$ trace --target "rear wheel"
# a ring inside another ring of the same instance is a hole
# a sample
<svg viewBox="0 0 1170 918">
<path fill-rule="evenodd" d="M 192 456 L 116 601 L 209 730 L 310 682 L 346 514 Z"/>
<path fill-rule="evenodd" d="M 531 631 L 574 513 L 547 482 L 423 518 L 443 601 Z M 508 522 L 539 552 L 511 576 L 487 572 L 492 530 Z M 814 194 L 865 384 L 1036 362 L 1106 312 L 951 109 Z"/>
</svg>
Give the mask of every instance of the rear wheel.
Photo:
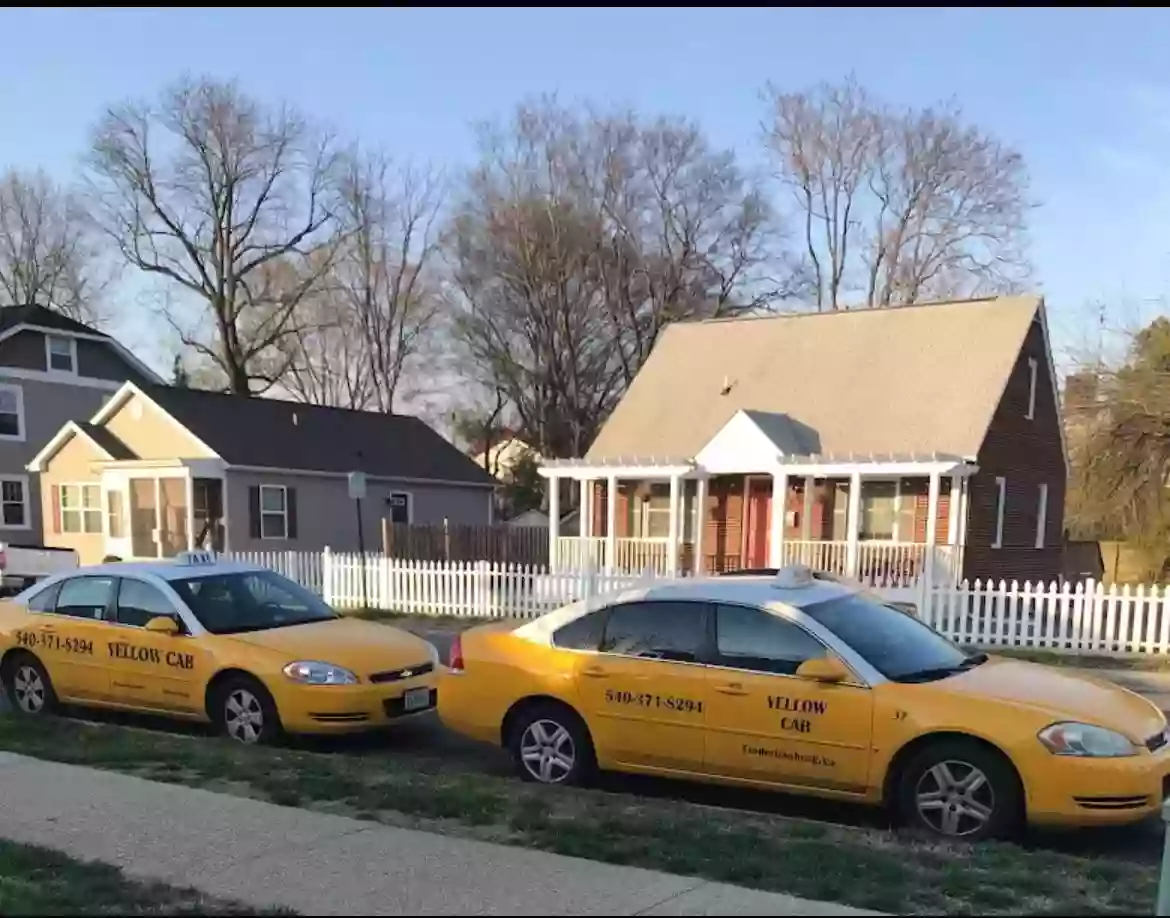
<svg viewBox="0 0 1170 918">
<path fill-rule="evenodd" d="M 591 777 L 595 769 L 594 749 L 588 731 L 578 715 L 565 705 L 544 702 L 534 704 L 518 714 L 511 730 L 510 746 L 514 761 L 521 778 L 527 781 L 553 785 L 573 785 L 583 783 Z"/>
<path fill-rule="evenodd" d="M 58 701 L 49 676 L 42 663 L 31 654 L 22 653 L 7 661 L 3 674 L 4 688 L 11 703 L 20 713 L 31 716 L 41 716 L 54 713 L 58 706 Z"/>
<path fill-rule="evenodd" d="M 923 748 L 903 770 L 899 784 L 898 804 L 904 824 L 953 840 L 973 841 L 1010 835 L 1020 827 L 1023 797 L 1019 779 L 1012 766 L 1002 755 L 975 742 L 960 740 L 939 740 Z"/>
<path fill-rule="evenodd" d="M 275 703 L 270 694 L 264 686 L 253 678 L 241 675 L 228 678 L 217 689 L 212 700 L 212 718 L 220 733 L 238 742 L 249 745 L 275 743 L 283 733 Z"/>
</svg>

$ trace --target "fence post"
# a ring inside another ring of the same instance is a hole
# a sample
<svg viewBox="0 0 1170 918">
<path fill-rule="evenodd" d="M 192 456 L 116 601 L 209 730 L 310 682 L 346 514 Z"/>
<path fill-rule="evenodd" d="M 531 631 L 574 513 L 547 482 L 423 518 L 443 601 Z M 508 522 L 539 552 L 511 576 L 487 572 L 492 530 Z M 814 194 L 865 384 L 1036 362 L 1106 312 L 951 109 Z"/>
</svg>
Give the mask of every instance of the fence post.
<svg viewBox="0 0 1170 918">
<path fill-rule="evenodd" d="M 473 615 L 477 617 L 490 617 L 491 609 L 488 601 L 489 591 L 488 586 L 489 582 L 490 566 L 489 562 L 482 560 L 475 562 L 473 570 Z"/>
<path fill-rule="evenodd" d="M 322 596 L 325 603 L 331 606 L 334 604 L 334 598 L 332 553 L 330 548 L 327 544 L 323 549 L 322 556 Z"/>
</svg>

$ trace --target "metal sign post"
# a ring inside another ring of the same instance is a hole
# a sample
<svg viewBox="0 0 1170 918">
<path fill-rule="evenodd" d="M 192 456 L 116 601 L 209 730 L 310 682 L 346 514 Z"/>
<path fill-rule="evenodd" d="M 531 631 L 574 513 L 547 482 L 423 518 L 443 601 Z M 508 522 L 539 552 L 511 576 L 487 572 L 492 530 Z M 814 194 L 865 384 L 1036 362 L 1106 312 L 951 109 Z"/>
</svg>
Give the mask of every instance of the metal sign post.
<svg viewBox="0 0 1170 918">
<path fill-rule="evenodd" d="M 359 552 L 361 560 L 360 573 L 363 609 L 369 612 L 367 573 L 367 562 L 364 541 L 362 510 L 362 501 L 366 494 L 366 476 L 364 472 L 355 471 L 348 474 L 348 493 L 355 503 Z"/>
</svg>

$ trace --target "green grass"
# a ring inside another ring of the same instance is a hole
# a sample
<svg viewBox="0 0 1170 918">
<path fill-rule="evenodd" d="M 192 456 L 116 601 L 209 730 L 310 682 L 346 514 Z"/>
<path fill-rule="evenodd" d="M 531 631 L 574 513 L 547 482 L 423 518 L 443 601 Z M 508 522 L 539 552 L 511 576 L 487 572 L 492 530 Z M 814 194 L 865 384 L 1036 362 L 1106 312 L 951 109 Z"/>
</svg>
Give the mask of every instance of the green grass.
<svg viewBox="0 0 1170 918">
<path fill-rule="evenodd" d="M 196 891 L 129 879 L 117 868 L 102 864 L 79 861 L 47 849 L 0 840 L 0 915 L 78 915 L 163 916 L 292 915 L 297 913 L 286 910 L 255 910 L 243 905 L 210 898 Z"/>
<path fill-rule="evenodd" d="M 607 791 L 538 787 L 486 771 L 463 758 L 369 751 L 364 754 L 328 754 L 292 748 L 268 749 L 246 748 L 226 741 L 60 719 L 35 722 L 0 716 L 0 749 L 129 773 L 166 782 L 189 785 L 403 826 L 694 876 L 905 915 L 1149 915 L 1154 901 L 1157 872 L 1151 865 L 1089 859 L 1003 844 L 949 845 L 885 831 L 808 822 L 773 815 Z"/>
</svg>

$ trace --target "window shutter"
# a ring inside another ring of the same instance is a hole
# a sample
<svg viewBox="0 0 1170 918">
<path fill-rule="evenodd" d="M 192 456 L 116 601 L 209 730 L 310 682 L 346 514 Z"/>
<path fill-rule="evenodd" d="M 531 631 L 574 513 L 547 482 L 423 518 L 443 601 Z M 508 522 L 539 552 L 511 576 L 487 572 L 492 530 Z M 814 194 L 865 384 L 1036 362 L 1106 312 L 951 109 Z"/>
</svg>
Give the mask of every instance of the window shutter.
<svg viewBox="0 0 1170 918">
<path fill-rule="evenodd" d="M 297 495 L 296 489 L 292 487 L 286 488 L 287 532 L 288 539 L 297 539 L 297 503 L 296 499 Z"/>
<path fill-rule="evenodd" d="M 55 534 L 61 534 L 61 529 L 60 508 L 61 504 L 60 497 L 60 485 L 52 485 L 51 490 L 51 519 L 52 532 Z"/>
<path fill-rule="evenodd" d="M 260 500 L 260 490 L 259 486 L 249 486 L 248 491 L 249 515 L 249 526 L 250 536 L 255 539 L 259 539 L 261 535 Z"/>
</svg>

